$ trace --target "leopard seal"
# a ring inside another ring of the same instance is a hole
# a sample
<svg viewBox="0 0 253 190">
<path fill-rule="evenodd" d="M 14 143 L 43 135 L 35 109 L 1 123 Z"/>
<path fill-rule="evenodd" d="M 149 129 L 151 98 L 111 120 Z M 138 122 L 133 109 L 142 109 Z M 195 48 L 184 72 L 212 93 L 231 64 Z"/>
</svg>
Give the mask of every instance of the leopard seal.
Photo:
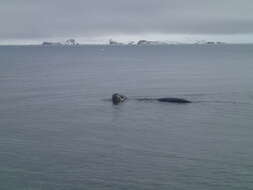
<svg viewBox="0 0 253 190">
<path fill-rule="evenodd" d="M 174 103 L 183 104 L 192 103 L 191 101 L 181 98 L 169 97 L 165 97 L 167 98 L 139 98 L 135 100 L 144 101 L 156 101 L 161 102 Z M 112 103 L 115 105 L 117 105 L 127 100 L 128 99 L 125 95 L 117 94 L 119 93 L 114 93 L 112 96 Z"/>
</svg>

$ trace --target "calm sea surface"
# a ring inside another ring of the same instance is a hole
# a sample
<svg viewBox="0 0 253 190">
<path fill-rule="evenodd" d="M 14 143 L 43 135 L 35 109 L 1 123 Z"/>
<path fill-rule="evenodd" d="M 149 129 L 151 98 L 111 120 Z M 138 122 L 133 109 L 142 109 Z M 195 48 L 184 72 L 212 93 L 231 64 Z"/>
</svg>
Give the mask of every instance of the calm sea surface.
<svg viewBox="0 0 253 190">
<path fill-rule="evenodd" d="M 86 189 L 123 190 L 191 190 L 224 190 L 253 189 L 253 45 L 222 45 L 218 46 L 190 45 L 166 46 L 134 47 L 106 46 L 57 47 L 0 47 L 0 190 L 82 190 Z M 166 103 L 138 101 L 134 98 L 146 98 L 179 97 L 193 101 L 193 104 L 179 105 Z M 121 105 L 115 106 L 108 100 L 115 91 L 129 96 L 129 100 Z"/>
</svg>

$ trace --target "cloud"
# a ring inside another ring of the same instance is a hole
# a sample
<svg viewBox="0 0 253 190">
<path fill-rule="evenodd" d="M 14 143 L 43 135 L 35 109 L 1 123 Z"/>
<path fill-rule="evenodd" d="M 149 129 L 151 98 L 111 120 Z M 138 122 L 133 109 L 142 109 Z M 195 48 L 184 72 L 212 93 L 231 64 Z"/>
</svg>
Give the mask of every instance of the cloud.
<svg viewBox="0 0 253 190">
<path fill-rule="evenodd" d="M 253 0 L 214 0 L 210 1 L 196 0 L 121 0 L 46 0 L 0 0 L 0 20 L 1 26 L 0 35 L 0 39 L 26 39 L 47 38 L 76 36 L 77 37 L 93 37 L 109 35 L 117 35 L 122 34 L 129 35 L 157 33 L 170 34 L 208 34 L 212 35 L 227 34 L 248 34 L 253 33 Z"/>
</svg>

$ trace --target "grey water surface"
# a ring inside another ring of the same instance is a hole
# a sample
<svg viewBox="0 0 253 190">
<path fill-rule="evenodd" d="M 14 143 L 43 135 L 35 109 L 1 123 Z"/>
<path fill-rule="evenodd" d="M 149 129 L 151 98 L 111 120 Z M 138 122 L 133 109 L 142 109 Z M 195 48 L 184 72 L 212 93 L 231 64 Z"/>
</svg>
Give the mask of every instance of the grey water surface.
<svg viewBox="0 0 253 190">
<path fill-rule="evenodd" d="M 192 45 L 148 46 L 137 47 L 131 46 L 89 46 L 75 47 L 5 46 L 0 47 L 0 190 L 77 190 L 92 189 L 117 190 L 123 189 L 140 190 L 156 189 L 163 190 L 203 190 L 220 189 L 224 190 L 253 189 L 253 45 Z M 191 100 L 192 104 L 182 105 L 157 102 L 135 101 L 139 98 L 160 98 L 163 97 L 177 97 Z M 115 91 L 129 96 L 129 100 L 116 107 L 108 100 Z"/>
</svg>

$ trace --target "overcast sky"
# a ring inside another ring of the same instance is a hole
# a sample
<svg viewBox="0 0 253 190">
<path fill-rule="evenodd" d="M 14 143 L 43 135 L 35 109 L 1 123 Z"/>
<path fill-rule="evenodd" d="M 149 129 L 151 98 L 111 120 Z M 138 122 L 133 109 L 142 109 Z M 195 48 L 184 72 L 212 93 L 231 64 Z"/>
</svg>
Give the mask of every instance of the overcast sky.
<svg viewBox="0 0 253 190">
<path fill-rule="evenodd" d="M 110 37 L 122 40 L 131 38 L 135 39 L 139 37 L 166 39 L 166 35 L 170 41 L 171 39 L 180 40 L 185 40 L 199 36 L 205 37 L 216 36 L 220 39 L 230 39 L 234 39 L 253 42 L 253 0 L 0 0 L 0 41 L 23 41 L 27 40 L 34 41 L 44 39 L 61 39 L 73 37 L 78 39 L 91 40 L 96 40 L 105 39 Z"/>
</svg>

